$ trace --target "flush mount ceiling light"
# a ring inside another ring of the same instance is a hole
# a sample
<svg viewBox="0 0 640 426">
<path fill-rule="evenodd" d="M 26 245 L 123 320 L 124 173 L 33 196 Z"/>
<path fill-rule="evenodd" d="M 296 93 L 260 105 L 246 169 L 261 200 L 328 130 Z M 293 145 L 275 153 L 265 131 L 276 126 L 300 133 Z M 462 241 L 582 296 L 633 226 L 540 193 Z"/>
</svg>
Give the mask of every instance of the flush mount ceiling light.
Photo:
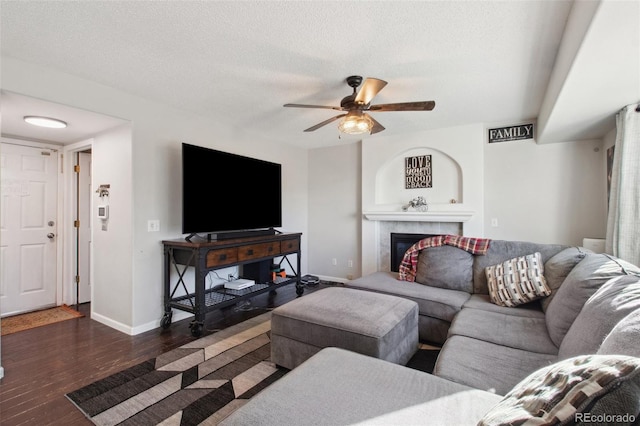
<svg viewBox="0 0 640 426">
<path fill-rule="evenodd" d="M 359 110 L 355 110 L 349 112 L 341 121 L 338 126 L 338 129 L 342 132 L 348 134 L 359 134 L 368 133 L 370 134 L 373 127 L 373 122 L 368 115 Z"/>
<path fill-rule="evenodd" d="M 23 118 L 25 122 L 36 126 L 50 128 L 58 128 L 58 129 L 67 127 L 67 123 L 63 121 L 56 119 L 48 117 L 38 116 L 24 116 Z"/>
</svg>

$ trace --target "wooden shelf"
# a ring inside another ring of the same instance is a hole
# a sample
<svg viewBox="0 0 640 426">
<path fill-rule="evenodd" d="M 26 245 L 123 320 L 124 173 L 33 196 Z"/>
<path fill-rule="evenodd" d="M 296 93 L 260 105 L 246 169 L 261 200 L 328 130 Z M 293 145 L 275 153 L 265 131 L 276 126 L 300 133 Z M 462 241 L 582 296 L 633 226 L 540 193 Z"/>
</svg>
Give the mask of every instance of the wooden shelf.
<svg viewBox="0 0 640 426">
<path fill-rule="evenodd" d="M 295 283 L 297 295 L 302 295 L 303 289 L 300 279 L 300 245 L 301 233 L 285 233 L 281 234 L 267 235 L 216 241 L 188 241 L 184 239 L 164 240 L 164 315 L 161 321 L 161 327 L 166 328 L 170 327 L 173 308 L 192 313 L 196 316 L 191 325 L 191 332 L 196 337 L 200 335 L 206 313 L 212 310 L 222 308 L 262 293 L 275 290 L 280 287 Z M 246 289 L 234 290 L 220 288 L 206 289 L 205 282 L 208 273 L 214 270 L 242 264 L 242 277 L 254 280 L 256 284 Z M 270 269 L 275 257 L 280 259 L 279 266 L 285 261 L 292 273 L 283 278 L 272 281 Z M 194 292 L 180 296 L 188 287 L 186 270 L 189 266 L 194 268 Z M 290 254 L 297 258 L 293 264 L 289 259 Z"/>
</svg>

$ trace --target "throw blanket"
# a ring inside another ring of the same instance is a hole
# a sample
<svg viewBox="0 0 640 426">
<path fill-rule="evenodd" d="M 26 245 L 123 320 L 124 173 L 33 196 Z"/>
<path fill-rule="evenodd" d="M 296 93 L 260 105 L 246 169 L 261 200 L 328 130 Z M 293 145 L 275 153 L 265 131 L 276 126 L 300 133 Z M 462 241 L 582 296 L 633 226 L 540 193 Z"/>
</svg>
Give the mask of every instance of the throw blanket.
<svg viewBox="0 0 640 426">
<path fill-rule="evenodd" d="M 456 247 L 474 254 L 479 254 L 484 255 L 489 248 L 490 239 L 473 238 L 455 235 L 440 235 L 423 239 L 416 243 L 407 250 L 399 267 L 399 280 L 414 282 L 416 277 L 418 257 L 420 251 L 425 248 L 432 247 L 436 247 L 444 245 L 450 245 Z"/>
</svg>

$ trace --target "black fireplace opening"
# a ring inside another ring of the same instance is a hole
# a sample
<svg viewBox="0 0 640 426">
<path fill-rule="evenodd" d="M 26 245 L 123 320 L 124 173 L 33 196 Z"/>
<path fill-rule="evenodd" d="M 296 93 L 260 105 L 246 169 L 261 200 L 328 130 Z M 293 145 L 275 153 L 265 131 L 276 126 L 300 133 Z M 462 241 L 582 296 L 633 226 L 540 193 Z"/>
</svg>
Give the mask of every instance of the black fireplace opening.
<svg viewBox="0 0 640 426">
<path fill-rule="evenodd" d="M 399 272 L 399 267 L 406 252 L 413 244 L 425 238 L 437 236 L 441 234 L 426 234 L 404 233 L 390 233 L 391 240 L 390 243 L 390 252 L 391 272 Z"/>
</svg>

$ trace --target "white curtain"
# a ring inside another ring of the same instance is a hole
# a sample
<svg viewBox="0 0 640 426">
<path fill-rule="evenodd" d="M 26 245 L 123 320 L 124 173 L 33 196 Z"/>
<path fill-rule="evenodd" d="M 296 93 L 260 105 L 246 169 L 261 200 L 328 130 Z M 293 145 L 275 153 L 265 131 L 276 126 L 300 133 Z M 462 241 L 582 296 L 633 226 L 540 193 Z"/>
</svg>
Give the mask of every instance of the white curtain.
<svg viewBox="0 0 640 426">
<path fill-rule="evenodd" d="M 616 126 L 617 130 L 612 171 L 606 238 L 606 252 L 625 260 L 636 265 L 640 265 L 640 111 L 640 105 L 634 104 L 625 107 L 616 115 Z"/>
</svg>

